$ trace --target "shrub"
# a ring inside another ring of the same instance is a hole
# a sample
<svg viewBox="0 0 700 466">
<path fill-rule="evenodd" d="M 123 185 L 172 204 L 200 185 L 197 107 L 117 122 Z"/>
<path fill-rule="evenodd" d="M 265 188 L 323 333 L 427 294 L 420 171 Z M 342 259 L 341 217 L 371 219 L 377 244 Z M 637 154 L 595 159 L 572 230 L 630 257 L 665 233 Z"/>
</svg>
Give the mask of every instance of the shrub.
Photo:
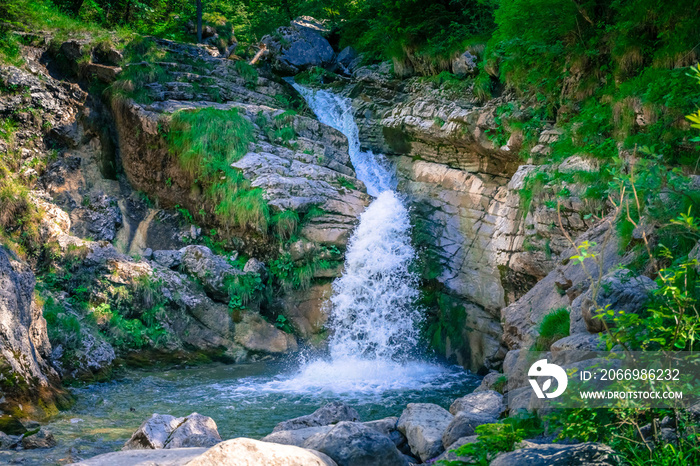
<svg viewBox="0 0 700 466">
<path fill-rule="evenodd" d="M 548 351 L 552 343 L 569 335 L 570 323 L 570 311 L 566 308 L 561 308 L 552 311 L 545 315 L 539 327 L 539 335 L 536 340 L 533 351 Z"/>
</svg>

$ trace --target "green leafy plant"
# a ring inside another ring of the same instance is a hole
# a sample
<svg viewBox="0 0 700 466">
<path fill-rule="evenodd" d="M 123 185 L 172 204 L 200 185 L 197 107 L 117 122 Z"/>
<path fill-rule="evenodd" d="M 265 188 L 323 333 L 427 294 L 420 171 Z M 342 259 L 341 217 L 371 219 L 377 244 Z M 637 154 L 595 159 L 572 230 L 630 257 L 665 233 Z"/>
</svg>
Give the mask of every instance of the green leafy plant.
<svg viewBox="0 0 700 466">
<path fill-rule="evenodd" d="M 569 335 L 570 321 L 570 311 L 566 308 L 561 308 L 552 311 L 543 317 L 539 327 L 539 334 L 532 349 L 534 351 L 548 351 L 552 343 Z"/>
</svg>

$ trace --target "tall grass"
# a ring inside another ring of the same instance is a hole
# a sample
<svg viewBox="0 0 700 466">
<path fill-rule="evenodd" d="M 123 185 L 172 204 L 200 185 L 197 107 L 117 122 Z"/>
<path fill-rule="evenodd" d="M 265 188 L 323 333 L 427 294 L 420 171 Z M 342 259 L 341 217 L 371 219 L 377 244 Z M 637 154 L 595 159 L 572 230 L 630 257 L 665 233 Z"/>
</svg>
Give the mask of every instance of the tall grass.
<svg viewBox="0 0 700 466">
<path fill-rule="evenodd" d="M 215 204 L 215 212 L 224 225 L 256 229 L 264 234 L 267 232 L 270 219 L 269 207 L 263 197 L 263 191 L 259 188 L 251 189 L 250 182 L 230 166 L 246 154 L 249 144 L 254 141 L 253 124 L 240 114 L 237 108 L 226 110 L 211 108 L 204 108 L 195 110 L 182 110 L 175 113 L 172 118 L 167 139 L 172 152 L 176 154 L 183 169 L 195 179 L 207 185 L 206 192 Z"/>
</svg>

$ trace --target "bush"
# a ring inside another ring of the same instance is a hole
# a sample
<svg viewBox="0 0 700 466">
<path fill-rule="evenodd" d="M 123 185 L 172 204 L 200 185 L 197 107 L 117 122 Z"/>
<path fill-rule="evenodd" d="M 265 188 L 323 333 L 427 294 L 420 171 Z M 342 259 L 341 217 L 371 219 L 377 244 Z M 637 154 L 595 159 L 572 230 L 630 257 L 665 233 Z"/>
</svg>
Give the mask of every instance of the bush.
<svg viewBox="0 0 700 466">
<path fill-rule="evenodd" d="M 570 311 L 566 308 L 561 308 L 552 311 L 545 315 L 539 327 L 539 334 L 532 350 L 535 351 L 548 351 L 552 343 L 569 335 L 570 329 Z"/>
</svg>

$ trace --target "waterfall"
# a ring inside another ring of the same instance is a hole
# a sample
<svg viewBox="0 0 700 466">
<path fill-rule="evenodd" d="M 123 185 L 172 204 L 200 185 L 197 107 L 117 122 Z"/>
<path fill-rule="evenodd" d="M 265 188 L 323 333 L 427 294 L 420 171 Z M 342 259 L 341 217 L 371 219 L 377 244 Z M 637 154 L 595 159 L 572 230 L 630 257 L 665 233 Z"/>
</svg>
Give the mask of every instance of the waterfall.
<svg viewBox="0 0 700 466">
<path fill-rule="evenodd" d="M 360 217 L 360 221 L 349 242 L 346 254 L 345 273 L 333 283 L 333 292 L 330 302 L 330 315 L 329 326 L 332 330 L 329 344 L 332 360 L 353 358 L 378 359 L 397 359 L 415 353 L 418 336 L 418 326 L 422 316 L 415 303 L 419 295 L 417 276 L 409 269 L 416 256 L 411 243 L 409 213 L 402 199 L 395 193 L 396 179 L 383 155 L 361 150 L 358 128 L 354 120 L 350 100 L 324 90 L 315 91 L 293 84 L 305 99 L 320 121 L 342 132 L 348 139 L 350 157 L 359 179 L 365 183 L 369 194 L 376 198 Z"/>
<path fill-rule="evenodd" d="M 360 394 L 365 400 L 378 397 L 386 402 L 394 397 L 403 398 L 407 393 L 438 392 L 473 380 L 461 370 L 426 361 L 418 346 L 419 330 L 423 315 L 415 300 L 419 297 L 418 276 L 410 269 L 416 255 L 411 243 L 411 228 L 408 210 L 402 197 L 395 192 L 397 181 L 384 155 L 361 150 L 358 128 L 354 120 L 350 100 L 324 90 L 309 90 L 290 81 L 307 102 L 320 121 L 342 132 L 348 139 L 350 157 L 358 177 L 367 187 L 368 193 L 374 198 L 369 207 L 361 214 L 358 225 L 349 241 L 345 257 L 345 273 L 334 281 L 329 306 L 329 357 L 302 361 L 301 367 L 292 374 L 282 375 L 262 384 L 255 382 L 235 389 L 245 393 L 295 393 L 307 396 L 314 394 Z"/>
</svg>

